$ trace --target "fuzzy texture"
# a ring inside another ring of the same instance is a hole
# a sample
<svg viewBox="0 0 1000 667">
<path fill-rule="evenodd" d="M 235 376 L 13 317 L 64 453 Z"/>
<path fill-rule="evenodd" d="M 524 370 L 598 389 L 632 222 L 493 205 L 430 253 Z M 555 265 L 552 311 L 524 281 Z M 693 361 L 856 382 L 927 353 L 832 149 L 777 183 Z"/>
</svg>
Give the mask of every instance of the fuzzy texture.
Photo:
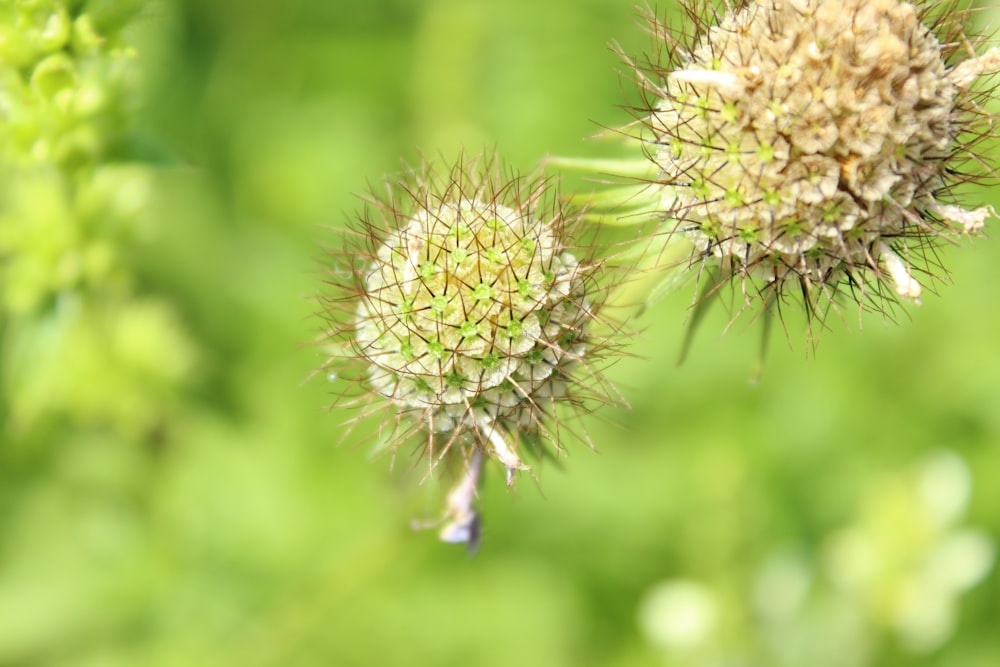
<svg viewBox="0 0 1000 667">
<path fill-rule="evenodd" d="M 541 454 L 545 443 L 561 447 L 555 410 L 559 403 L 577 407 L 582 399 L 598 396 L 603 385 L 592 364 L 607 347 L 586 330 L 596 313 L 594 266 L 580 262 L 565 244 L 565 227 L 575 221 L 550 192 L 546 181 L 516 177 L 491 158 L 458 164 L 447 172 L 426 165 L 387 185 L 387 195 L 370 199 L 352 238 L 359 241 L 338 257 L 342 272 L 332 282 L 336 290 L 324 303 L 331 326 L 323 338 L 332 353 L 327 363 L 351 383 L 343 394 L 366 406 L 358 416 L 383 412 L 383 437 L 392 448 L 416 435 L 424 442 L 432 467 L 456 450 L 466 462 L 477 449 L 500 461 L 509 472 L 528 468 L 521 459 L 525 447 Z"/>
<path fill-rule="evenodd" d="M 860 303 L 920 297 L 921 285 L 913 273 L 933 273 L 935 240 L 979 231 L 992 212 L 988 208 L 970 209 L 959 204 L 953 187 L 962 181 L 996 177 L 989 162 L 977 149 L 992 121 L 969 86 L 979 75 L 996 71 L 1000 53 L 995 48 L 978 57 L 964 48 L 973 43 L 961 31 L 963 12 L 941 11 L 934 20 L 926 14 L 930 7 L 892 0 L 759 0 L 729 9 L 708 27 L 699 8 L 687 8 L 702 27 L 685 43 L 654 19 L 653 30 L 671 50 L 670 62 L 636 69 L 650 105 L 639 114 L 648 131 L 649 155 L 657 167 L 660 205 L 694 243 L 701 261 L 715 258 L 729 275 L 740 276 L 747 303 L 760 296 L 767 304 L 790 289 L 803 295 L 811 311 L 823 301 L 831 303 L 841 286 L 848 285 Z M 937 33 L 923 21 L 936 22 Z"/>
</svg>

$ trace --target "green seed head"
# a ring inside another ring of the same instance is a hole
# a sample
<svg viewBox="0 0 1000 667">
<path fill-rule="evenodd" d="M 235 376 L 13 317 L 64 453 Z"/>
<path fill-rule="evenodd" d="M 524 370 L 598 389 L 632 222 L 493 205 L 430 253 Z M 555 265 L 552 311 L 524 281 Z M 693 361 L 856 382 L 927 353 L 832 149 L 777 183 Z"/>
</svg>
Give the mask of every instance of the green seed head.
<svg viewBox="0 0 1000 667">
<path fill-rule="evenodd" d="M 542 182 L 516 178 L 488 162 L 457 166 L 444 175 L 429 167 L 392 185 L 390 199 L 374 200 L 360 220 L 365 244 L 343 254 L 354 259 L 353 284 L 343 296 L 328 301 L 334 327 L 328 334 L 331 345 L 351 346 L 352 354 L 334 355 L 330 363 L 349 357 L 363 366 L 358 379 L 393 407 L 394 423 L 400 425 L 397 442 L 421 430 L 435 464 L 446 451 L 486 451 L 511 470 L 524 468 L 518 453 L 518 443 L 552 440 L 545 426 L 556 401 L 567 395 L 574 370 L 591 368 L 584 360 L 595 350 L 585 331 L 594 314 L 593 295 L 586 292 L 591 270 L 567 251 L 562 235 L 567 215 Z M 341 321 L 349 307 L 349 322 Z"/>
</svg>

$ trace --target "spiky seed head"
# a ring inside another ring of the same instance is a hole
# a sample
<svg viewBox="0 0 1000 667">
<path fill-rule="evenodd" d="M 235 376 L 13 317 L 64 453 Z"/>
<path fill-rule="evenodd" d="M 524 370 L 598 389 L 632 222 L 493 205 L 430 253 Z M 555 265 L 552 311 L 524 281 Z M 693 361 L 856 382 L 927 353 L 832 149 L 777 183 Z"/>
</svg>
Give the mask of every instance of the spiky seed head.
<svg viewBox="0 0 1000 667">
<path fill-rule="evenodd" d="M 389 443 L 395 445 L 418 433 L 427 445 L 429 458 L 434 465 L 450 451 L 458 451 L 466 461 L 477 448 L 503 463 L 509 474 L 527 467 L 521 460 L 522 449 L 559 443 L 546 424 L 558 402 L 575 402 L 573 373 L 592 373 L 591 362 L 601 350 L 586 330 L 596 311 L 592 264 L 580 263 L 563 236 L 574 219 L 551 193 L 547 181 L 519 177 L 505 170 L 494 158 L 484 158 L 443 170 L 427 164 L 388 184 L 386 196 L 371 198 L 359 221 L 356 237 L 362 240 L 340 258 L 349 258 L 348 283 L 339 279 L 339 294 L 326 301 L 332 326 L 326 337 L 334 352 L 327 364 L 338 367 L 354 361 L 356 381 L 364 385 L 370 411 L 384 411 L 388 402 Z"/>
<path fill-rule="evenodd" d="M 668 213 L 691 238 L 703 259 L 715 258 L 742 281 L 747 300 L 802 293 L 813 310 L 847 284 L 860 302 L 902 298 L 919 299 L 922 287 L 913 274 L 931 272 L 935 239 L 979 231 L 991 209 L 966 209 L 956 203 L 955 184 L 987 175 L 995 178 L 990 157 L 975 150 L 988 131 L 990 118 L 969 86 L 978 76 L 1000 68 L 1000 52 L 995 47 L 977 58 L 962 30 L 963 13 L 946 9 L 931 17 L 935 2 L 913 4 L 896 0 L 757 0 L 729 7 L 712 26 L 704 24 L 703 7 L 687 7 L 700 28 L 687 45 L 653 17 L 653 29 L 672 49 L 668 61 L 637 72 L 650 104 L 642 115 Z M 866 295 L 866 286 L 884 284 L 892 288 Z"/>
<path fill-rule="evenodd" d="M 587 308 L 575 257 L 559 248 L 552 229 L 503 204 L 478 200 L 474 195 L 413 212 L 403 227 L 383 241 L 364 281 L 365 296 L 359 301 L 356 319 L 358 348 L 370 363 L 369 379 L 372 387 L 400 409 L 431 410 L 426 419 L 432 431 L 442 433 L 472 426 L 476 419 L 523 421 L 528 415 L 521 401 L 553 390 L 559 383 L 548 381 L 558 367 L 583 352 L 583 344 L 574 340 Z"/>
</svg>

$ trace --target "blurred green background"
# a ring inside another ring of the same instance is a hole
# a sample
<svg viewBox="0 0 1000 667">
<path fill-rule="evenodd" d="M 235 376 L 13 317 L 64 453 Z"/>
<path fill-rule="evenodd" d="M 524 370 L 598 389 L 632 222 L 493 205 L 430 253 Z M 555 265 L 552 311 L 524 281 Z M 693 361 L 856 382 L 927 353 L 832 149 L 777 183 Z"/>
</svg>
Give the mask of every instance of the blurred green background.
<svg viewBox="0 0 1000 667">
<path fill-rule="evenodd" d="M 409 529 L 411 519 L 437 517 L 444 489 L 408 457 L 370 459 L 370 443 L 338 442 L 347 411 L 325 409 L 337 388 L 310 374 L 324 359 L 310 341 L 322 331 L 314 296 L 323 290 L 322 257 L 358 205 L 357 195 L 408 160 L 496 146 L 513 166 L 530 170 L 544 154 L 601 156 L 616 146 L 587 138 L 630 117 L 619 105 L 636 100 L 609 40 L 636 54 L 649 45 L 630 0 L 290 0 L 179 0 L 172 2 L 4 0 L 0 5 L 0 114 L 3 154 L 0 218 L 0 375 L 0 663 L 3 667 L 417 665 L 639 666 L 994 666 L 999 659 L 1000 576 L 993 567 L 1000 520 L 1000 316 L 995 291 L 1000 245 L 984 240 L 943 250 L 953 283 L 887 318 L 832 320 L 813 351 L 794 317 L 775 335 L 760 383 L 754 383 L 759 327 L 742 319 L 726 335 L 722 308 L 703 324 L 686 364 L 676 367 L 691 293 L 683 288 L 637 322 L 633 354 L 609 371 L 632 407 L 607 409 L 586 422 L 599 451 L 576 445 L 560 466 L 545 464 L 508 494 L 496 469 L 483 488 L 484 543 L 477 557 Z"/>
</svg>

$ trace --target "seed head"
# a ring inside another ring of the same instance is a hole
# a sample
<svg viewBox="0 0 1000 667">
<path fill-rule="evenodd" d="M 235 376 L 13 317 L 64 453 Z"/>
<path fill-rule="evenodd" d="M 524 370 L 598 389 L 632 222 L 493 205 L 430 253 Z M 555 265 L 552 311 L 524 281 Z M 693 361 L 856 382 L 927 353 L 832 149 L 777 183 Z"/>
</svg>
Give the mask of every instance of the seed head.
<svg viewBox="0 0 1000 667">
<path fill-rule="evenodd" d="M 478 466 L 483 452 L 505 465 L 509 482 L 515 470 L 527 469 L 521 458 L 524 448 L 540 453 L 546 442 L 559 448 L 558 428 L 548 427 L 557 404 L 577 405 L 602 385 L 592 366 L 605 347 L 587 330 L 596 313 L 597 292 L 593 282 L 594 266 L 580 262 L 568 248 L 565 233 L 575 218 L 562 208 L 544 180 L 522 178 L 504 171 L 493 157 L 459 164 L 445 173 L 426 165 L 387 185 L 387 195 L 372 198 L 358 220 L 357 243 L 338 259 L 348 269 L 333 280 L 338 293 L 325 301 L 332 327 L 325 336 L 333 352 L 327 364 L 336 367 L 355 366 L 354 381 L 365 388 L 358 400 L 369 406 L 361 414 L 390 411 L 386 421 L 389 443 L 394 446 L 419 434 L 433 467 L 450 452 L 460 452 L 465 464 Z M 581 373 L 589 376 L 586 382 L 574 378 Z"/>
<path fill-rule="evenodd" d="M 639 115 L 648 131 L 649 155 L 657 169 L 662 206 L 692 241 L 702 261 L 717 261 L 728 275 L 740 276 L 747 302 L 759 297 L 767 304 L 790 288 L 803 294 L 811 313 L 847 285 L 861 305 L 903 298 L 918 300 L 922 289 L 913 273 L 930 273 L 936 264 L 935 240 L 979 231 L 992 209 L 967 209 L 958 203 L 954 185 L 996 175 L 980 144 L 990 133 L 990 116 L 970 86 L 979 75 L 1000 70 L 1000 50 L 994 47 L 978 57 L 961 27 L 966 12 L 950 7 L 931 15 L 934 3 L 912 3 L 895 0 L 757 0 L 728 7 L 713 26 L 704 25 L 701 8 L 687 8 L 700 27 L 686 43 L 653 18 L 652 29 L 672 51 L 667 62 L 636 70 L 649 104 Z"/>
</svg>

